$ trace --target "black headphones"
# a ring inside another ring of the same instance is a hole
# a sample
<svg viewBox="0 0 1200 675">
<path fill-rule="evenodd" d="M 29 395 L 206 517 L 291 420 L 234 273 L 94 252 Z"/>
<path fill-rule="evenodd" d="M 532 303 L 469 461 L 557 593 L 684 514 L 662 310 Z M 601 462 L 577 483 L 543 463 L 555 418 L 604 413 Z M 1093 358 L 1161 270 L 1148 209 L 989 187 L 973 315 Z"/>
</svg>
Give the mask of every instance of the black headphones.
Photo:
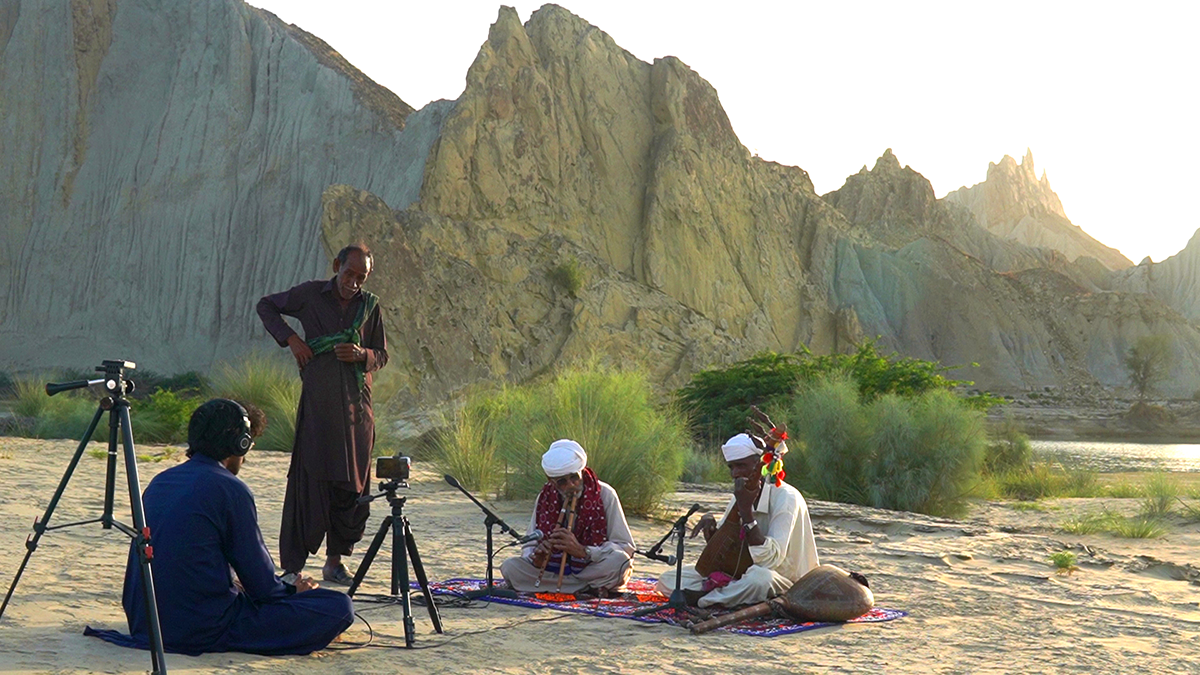
<svg viewBox="0 0 1200 675">
<path fill-rule="evenodd" d="M 253 442 L 249 417 L 244 408 L 236 402 L 229 399 L 213 399 L 200 406 L 195 413 L 201 418 L 194 435 L 189 432 L 189 443 L 204 441 L 218 448 L 227 449 L 234 455 L 243 456 L 247 453 Z"/>
</svg>

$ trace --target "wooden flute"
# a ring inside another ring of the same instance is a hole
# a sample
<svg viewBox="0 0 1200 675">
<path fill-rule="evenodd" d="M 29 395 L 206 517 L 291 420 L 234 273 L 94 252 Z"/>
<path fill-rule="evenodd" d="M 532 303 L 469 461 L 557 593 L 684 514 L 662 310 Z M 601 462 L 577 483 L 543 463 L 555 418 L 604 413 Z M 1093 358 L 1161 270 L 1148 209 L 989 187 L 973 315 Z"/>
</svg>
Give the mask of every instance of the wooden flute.
<svg viewBox="0 0 1200 675">
<path fill-rule="evenodd" d="M 569 505 L 565 504 L 563 508 L 560 512 L 560 519 L 558 525 L 570 529 L 573 527 L 574 514 L 578 492 L 572 495 Z M 535 587 L 540 587 L 546 567 L 547 567 L 551 556 L 547 555 L 540 568 Z M 561 589 L 561 574 L 560 572 L 559 586 Z M 562 559 L 565 563 L 565 551 Z M 570 524 L 567 524 L 569 520 Z"/>
<path fill-rule="evenodd" d="M 575 522 L 577 501 L 580 491 L 575 492 L 572 496 L 567 523 L 565 527 L 568 531 L 572 531 Z M 568 555 L 564 550 L 560 559 L 560 568 L 558 574 L 557 586 L 556 590 L 561 591 L 565 569 L 568 557 Z"/>
</svg>

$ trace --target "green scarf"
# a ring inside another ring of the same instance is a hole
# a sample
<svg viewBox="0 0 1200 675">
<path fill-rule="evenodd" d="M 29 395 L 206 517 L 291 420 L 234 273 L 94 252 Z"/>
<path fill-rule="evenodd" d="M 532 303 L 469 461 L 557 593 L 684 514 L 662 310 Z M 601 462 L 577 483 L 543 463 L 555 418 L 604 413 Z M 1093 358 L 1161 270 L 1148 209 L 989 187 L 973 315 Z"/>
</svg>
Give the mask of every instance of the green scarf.
<svg viewBox="0 0 1200 675">
<path fill-rule="evenodd" d="M 366 319 L 378 304 L 378 296 L 367 291 L 361 291 L 363 299 L 355 319 L 350 327 L 342 331 L 308 339 L 306 343 L 315 355 L 333 351 L 336 345 L 346 343 L 357 345 L 361 344 L 361 337 L 360 330 Z M 357 380 L 359 392 L 365 388 L 365 362 L 359 362 L 355 363 Z"/>
</svg>

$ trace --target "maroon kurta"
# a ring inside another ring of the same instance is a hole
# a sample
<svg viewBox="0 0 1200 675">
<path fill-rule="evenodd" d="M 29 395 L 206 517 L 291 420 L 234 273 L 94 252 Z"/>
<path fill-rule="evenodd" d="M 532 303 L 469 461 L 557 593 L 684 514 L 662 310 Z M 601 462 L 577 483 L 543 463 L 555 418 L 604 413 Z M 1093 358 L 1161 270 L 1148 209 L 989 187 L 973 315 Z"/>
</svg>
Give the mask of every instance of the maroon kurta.
<svg viewBox="0 0 1200 675">
<path fill-rule="evenodd" d="M 327 547 L 334 553 L 348 553 L 349 544 L 361 537 L 366 511 L 339 497 L 338 492 L 367 493 L 375 432 L 371 396 L 372 373 L 387 363 L 386 341 L 378 305 L 364 320 L 360 332 L 366 353 L 364 389 L 359 392 L 354 364 L 338 361 L 333 351 L 314 356 L 301 371 L 302 391 L 298 412 L 281 541 L 281 561 L 287 569 L 295 571 L 298 551 L 283 540 L 302 539 L 305 549 L 315 553 L 323 536 L 328 532 Z M 306 339 L 343 331 L 352 325 L 363 299 L 360 293 L 343 309 L 338 301 L 333 280 L 313 280 L 277 294 L 264 296 L 256 308 L 267 330 L 282 347 L 294 333 L 281 315 L 298 318 Z M 329 490 L 316 486 L 324 482 L 334 489 L 332 515 Z M 338 513 L 349 509 L 360 513 Z"/>
</svg>

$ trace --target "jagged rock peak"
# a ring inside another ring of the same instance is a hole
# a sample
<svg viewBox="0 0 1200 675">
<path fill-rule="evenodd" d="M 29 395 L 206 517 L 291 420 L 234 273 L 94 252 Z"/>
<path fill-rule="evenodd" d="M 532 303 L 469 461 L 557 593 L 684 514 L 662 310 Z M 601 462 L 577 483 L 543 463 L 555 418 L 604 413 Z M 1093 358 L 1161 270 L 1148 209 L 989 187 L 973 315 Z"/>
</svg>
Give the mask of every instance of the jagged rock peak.
<svg viewBox="0 0 1200 675">
<path fill-rule="evenodd" d="M 1020 163 L 1006 154 L 999 163 L 989 163 L 986 180 L 969 188 L 963 187 L 950 193 L 944 198 L 947 202 L 964 206 L 970 210 L 979 224 L 1001 238 L 1010 239 L 1029 246 L 1038 246 L 1059 250 L 1071 260 L 1084 256 L 1094 257 L 1112 271 L 1132 266 L 1132 262 L 1119 252 L 1093 239 L 1068 219 L 1058 195 L 1052 190 L 1044 171 L 1040 179 L 1036 174 L 1032 152 L 1028 150 Z"/>
<path fill-rule="evenodd" d="M 876 171 L 884 171 L 890 169 L 900 169 L 900 164 L 897 158 L 893 153 L 892 148 L 887 148 L 882 155 L 878 158 L 873 170 Z"/>
</svg>

